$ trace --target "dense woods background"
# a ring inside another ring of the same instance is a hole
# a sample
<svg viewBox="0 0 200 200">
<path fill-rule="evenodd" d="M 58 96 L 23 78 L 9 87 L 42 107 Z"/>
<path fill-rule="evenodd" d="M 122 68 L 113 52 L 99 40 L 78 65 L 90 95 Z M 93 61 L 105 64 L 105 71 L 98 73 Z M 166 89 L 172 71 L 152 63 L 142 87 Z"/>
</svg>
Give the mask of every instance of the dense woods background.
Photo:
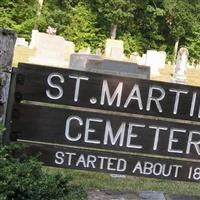
<svg viewBox="0 0 200 200">
<path fill-rule="evenodd" d="M 106 38 L 110 37 L 123 40 L 125 44 L 125 52 L 127 55 L 135 51 L 142 53 L 148 49 L 165 50 L 168 54 L 168 59 L 173 61 L 173 53 L 175 48 L 183 46 L 189 48 L 190 60 L 199 63 L 200 59 L 200 0 L 108 0 L 44 0 L 40 15 L 39 0 L 0 0 L 0 27 L 13 29 L 17 32 L 19 37 L 24 37 L 30 41 L 32 28 L 37 28 L 41 31 L 45 31 L 49 25 L 57 29 L 57 34 L 64 36 L 66 40 L 74 41 L 77 50 L 81 48 L 89 46 L 94 50 L 97 48 L 103 48 Z"/>
</svg>

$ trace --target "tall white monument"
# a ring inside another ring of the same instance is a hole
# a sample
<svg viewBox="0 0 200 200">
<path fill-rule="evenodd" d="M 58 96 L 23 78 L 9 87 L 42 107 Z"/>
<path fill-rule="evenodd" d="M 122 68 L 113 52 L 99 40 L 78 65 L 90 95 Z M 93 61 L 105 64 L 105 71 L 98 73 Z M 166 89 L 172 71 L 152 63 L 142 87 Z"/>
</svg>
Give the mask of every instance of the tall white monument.
<svg viewBox="0 0 200 200">
<path fill-rule="evenodd" d="M 186 77 L 185 73 L 187 68 L 189 52 L 188 52 L 187 48 L 180 48 L 180 50 L 178 52 L 176 63 L 175 67 L 174 65 L 174 70 L 173 75 L 172 82 L 179 83 L 184 83 L 186 81 Z"/>
</svg>

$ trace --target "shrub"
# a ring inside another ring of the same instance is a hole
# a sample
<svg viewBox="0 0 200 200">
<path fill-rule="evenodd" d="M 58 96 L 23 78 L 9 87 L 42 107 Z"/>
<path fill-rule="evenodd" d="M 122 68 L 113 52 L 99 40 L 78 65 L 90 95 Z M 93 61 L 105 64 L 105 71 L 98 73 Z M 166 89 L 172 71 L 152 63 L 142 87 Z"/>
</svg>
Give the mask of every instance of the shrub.
<svg viewBox="0 0 200 200">
<path fill-rule="evenodd" d="M 68 176 L 59 174 L 51 174 L 45 173 L 42 169 L 41 163 L 38 162 L 36 158 L 29 158 L 25 156 L 21 153 L 22 149 L 21 145 L 17 144 L 13 144 L 8 146 L 0 146 L 0 200 L 56 200 L 60 199 L 77 200 L 85 199 L 86 195 L 82 189 L 75 186 L 71 183 L 72 178 Z M 20 157 L 16 158 L 15 154 L 16 155 L 21 155 Z"/>
</svg>

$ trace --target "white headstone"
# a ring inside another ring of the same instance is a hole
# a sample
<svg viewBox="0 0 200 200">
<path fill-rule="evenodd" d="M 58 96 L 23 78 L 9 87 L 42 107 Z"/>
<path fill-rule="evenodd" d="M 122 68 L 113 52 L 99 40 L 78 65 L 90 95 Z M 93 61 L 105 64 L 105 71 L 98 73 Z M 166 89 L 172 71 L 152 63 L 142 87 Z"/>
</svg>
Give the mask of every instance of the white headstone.
<svg viewBox="0 0 200 200">
<path fill-rule="evenodd" d="M 123 49 L 116 47 L 112 47 L 111 50 L 110 57 L 108 58 L 115 60 L 123 61 L 125 58 L 125 56 L 123 52 Z"/>
<path fill-rule="evenodd" d="M 54 35 L 50 35 L 45 33 L 37 33 L 37 35 L 34 46 L 35 46 L 36 49 L 36 53 L 34 57 L 31 57 L 29 61 L 32 63 L 44 65 L 54 66 L 61 67 L 67 67 L 66 57 L 67 53 L 67 47 L 65 39 L 63 37 Z"/>
<path fill-rule="evenodd" d="M 107 39 L 106 41 L 105 50 L 105 57 L 108 58 L 119 60 L 123 60 L 124 58 L 124 49 L 123 45 L 124 45 L 122 40 Z"/>
<path fill-rule="evenodd" d="M 15 46 L 16 45 L 17 46 L 21 46 L 28 47 L 28 42 L 24 39 L 26 38 L 17 38 Z"/>
<path fill-rule="evenodd" d="M 145 63 L 142 64 L 144 64 L 151 67 L 151 75 L 158 75 L 160 74 L 159 70 L 162 69 L 164 69 L 166 60 L 166 52 L 164 51 L 148 50 L 146 56 Z M 143 61 L 144 63 L 144 58 Z"/>
<path fill-rule="evenodd" d="M 29 48 L 33 49 L 34 47 L 35 49 L 38 43 L 39 35 L 39 31 L 37 30 L 32 30 L 32 34 L 31 41 L 29 47 Z"/>
<path fill-rule="evenodd" d="M 150 66 L 151 70 L 151 75 L 158 75 L 160 74 L 159 69 L 160 69 L 159 60 L 159 55 L 157 51 L 155 50 L 147 50 L 146 56 L 146 60 L 145 64 L 146 66 Z"/>
<path fill-rule="evenodd" d="M 130 61 L 134 63 L 137 63 L 138 61 L 139 53 L 137 52 L 133 52 L 130 56 Z"/>
<path fill-rule="evenodd" d="M 70 41 L 67 41 L 65 42 L 67 49 L 66 59 L 69 61 L 70 59 L 71 53 L 72 55 L 75 51 L 75 44 L 74 43 Z"/>
<path fill-rule="evenodd" d="M 91 54 L 91 50 L 90 47 L 88 47 L 86 48 L 80 49 L 79 52 L 81 54 Z"/>
<path fill-rule="evenodd" d="M 187 66 L 189 53 L 187 49 L 188 48 L 180 48 L 180 50 L 178 52 L 175 68 L 174 67 L 173 80 L 171 81 L 179 83 L 184 83 L 186 80 L 186 76 L 185 74 Z"/>
<path fill-rule="evenodd" d="M 159 51 L 158 54 L 159 52 L 159 57 L 158 55 L 159 61 L 159 65 L 160 69 L 164 69 L 165 68 L 166 58 L 167 55 L 165 51 Z"/>
<path fill-rule="evenodd" d="M 140 60 L 137 64 L 142 65 L 146 65 L 146 59 L 147 55 L 145 54 L 143 54 Z"/>
</svg>

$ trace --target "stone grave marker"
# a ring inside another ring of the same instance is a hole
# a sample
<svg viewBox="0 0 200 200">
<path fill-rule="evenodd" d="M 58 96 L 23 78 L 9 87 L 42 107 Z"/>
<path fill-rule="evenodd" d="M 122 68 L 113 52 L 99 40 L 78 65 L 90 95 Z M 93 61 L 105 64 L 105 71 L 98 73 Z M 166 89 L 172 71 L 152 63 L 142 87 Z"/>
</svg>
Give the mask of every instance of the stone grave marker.
<svg viewBox="0 0 200 200">
<path fill-rule="evenodd" d="M 66 67 L 67 65 L 66 59 L 67 51 L 67 47 L 65 39 L 63 37 L 54 35 L 50 35 L 45 33 L 37 33 L 37 37 L 36 35 L 35 40 L 33 47 L 35 44 L 36 52 L 36 53 L 34 57 L 31 57 L 29 61 L 32 63 L 37 64 L 61 67 Z"/>
<path fill-rule="evenodd" d="M 146 66 L 142 66 L 134 63 L 124 61 L 120 61 L 107 59 L 98 60 L 92 59 L 88 59 L 86 65 L 86 71 L 98 72 L 103 73 L 115 75 L 127 76 L 132 77 L 144 79 L 149 79 L 150 77 L 150 68 Z"/>
<path fill-rule="evenodd" d="M 38 43 L 38 38 L 39 40 L 38 34 L 39 36 L 39 31 L 37 30 L 32 30 L 31 43 L 30 41 L 29 48 L 32 49 L 37 47 L 35 46 L 39 46 L 37 45 Z"/>
<path fill-rule="evenodd" d="M 91 50 L 90 47 L 88 47 L 86 48 L 80 49 L 79 52 L 81 54 L 91 54 Z"/>
<path fill-rule="evenodd" d="M 17 38 L 15 46 L 21 46 L 28 47 L 28 42 L 24 39 L 26 38 Z"/>
<path fill-rule="evenodd" d="M 138 63 L 138 57 L 140 57 L 138 52 L 133 52 L 130 56 L 130 61 L 134 63 Z"/>
<path fill-rule="evenodd" d="M 186 76 L 185 74 L 187 66 L 189 53 L 187 49 L 182 47 L 178 52 L 176 63 L 174 70 L 172 81 L 172 82 L 179 83 L 184 83 L 186 80 Z"/>
<path fill-rule="evenodd" d="M 121 48 L 116 47 L 112 47 L 111 49 L 111 53 L 109 58 L 115 60 L 123 61 L 125 58 L 123 51 L 123 49 Z"/>
<path fill-rule="evenodd" d="M 66 41 L 65 44 L 66 42 L 67 51 L 66 58 L 69 62 L 70 58 L 71 54 L 73 54 L 75 51 L 75 44 L 74 43 L 70 41 Z"/>
<path fill-rule="evenodd" d="M 121 40 L 108 39 L 106 40 L 105 51 L 105 56 L 106 58 L 110 58 L 119 60 L 123 60 L 124 59 L 124 55 L 123 51 L 124 53 L 123 41 Z"/>
<path fill-rule="evenodd" d="M 167 56 L 165 51 L 160 51 L 158 52 L 159 54 L 159 65 L 160 69 L 164 69 L 165 68 L 166 56 Z"/>
<path fill-rule="evenodd" d="M 160 67 L 159 62 L 159 56 L 157 51 L 155 50 L 147 50 L 146 56 L 146 60 L 145 65 L 150 66 L 151 70 L 151 75 L 158 75 L 160 74 L 159 69 L 160 68 L 159 65 Z"/>
<path fill-rule="evenodd" d="M 93 59 L 97 60 L 101 60 L 101 57 L 99 55 L 87 54 L 73 53 L 75 54 L 71 54 L 69 64 L 69 68 L 80 70 L 86 70 L 86 64 L 88 60 Z"/>
<path fill-rule="evenodd" d="M 109 74 L 122 75 L 138 78 L 147 79 L 151 78 L 150 77 L 150 68 L 146 66 L 141 66 L 137 64 L 129 62 L 113 60 L 108 59 L 104 59 L 100 56 L 96 55 L 78 54 L 72 54 L 70 58 L 70 61 L 69 68 L 82 70 Z"/>
</svg>

